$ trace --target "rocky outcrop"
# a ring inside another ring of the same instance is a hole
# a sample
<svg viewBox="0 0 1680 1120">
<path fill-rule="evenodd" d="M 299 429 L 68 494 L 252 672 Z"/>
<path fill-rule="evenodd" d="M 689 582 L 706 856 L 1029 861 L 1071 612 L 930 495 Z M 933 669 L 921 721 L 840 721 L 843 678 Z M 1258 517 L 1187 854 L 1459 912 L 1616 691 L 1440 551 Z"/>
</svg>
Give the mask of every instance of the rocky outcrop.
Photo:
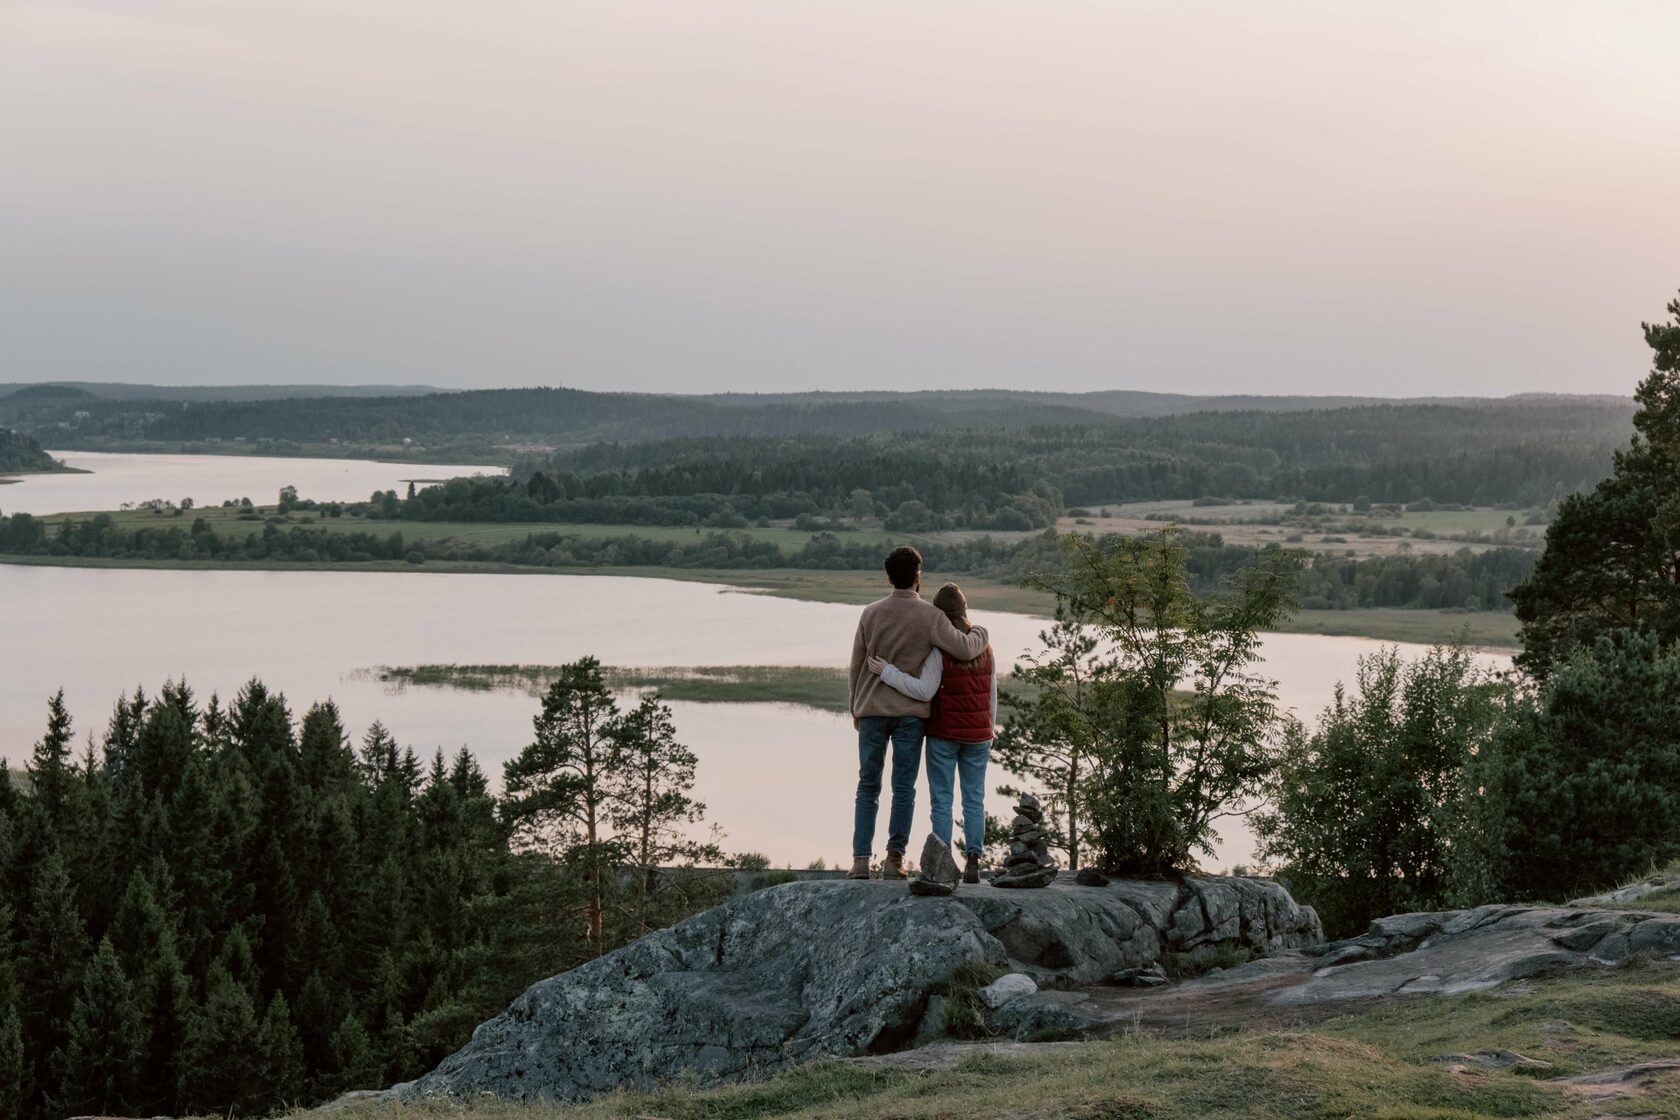
<svg viewBox="0 0 1680 1120">
<path fill-rule="evenodd" d="M 998 891 L 982 883 L 941 898 L 912 898 L 902 884 L 864 881 L 793 883 L 758 892 L 646 937 L 604 958 L 534 985 L 499 1016 L 478 1027 L 468 1045 L 418 1080 L 387 1090 L 386 1097 L 466 1096 L 487 1093 L 510 1099 L 580 1099 L 622 1087 L 645 1087 L 686 1074 L 711 1085 L 762 1075 L 812 1059 L 886 1053 L 938 1034 L 940 995 L 981 969 L 1025 974 L 1043 991 L 1023 998 L 1041 1003 L 1009 1012 L 1025 1032 L 1068 1029 L 1087 1020 L 1068 991 L 1157 963 L 1171 953 L 1185 959 L 1234 948 L 1257 954 L 1316 945 L 1322 938 L 1317 915 L 1268 880 L 1198 877 L 1175 883 L 1114 882 L 1097 888 L 1059 882 L 1041 890 Z"/>
<path fill-rule="evenodd" d="M 1607 909 L 1626 908 L 1654 895 L 1680 891 L 1680 878 L 1668 873 L 1651 876 L 1606 893 L 1574 900 L 1568 903 L 1569 907 Z"/>
<path fill-rule="evenodd" d="M 1282 953 L 1182 986 L 1185 995 L 1264 983 L 1269 1004 L 1298 1007 L 1394 996 L 1454 995 L 1571 969 L 1616 966 L 1636 955 L 1680 961 L 1680 915 L 1570 907 L 1491 906 L 1457 911 L 1408 914 L 1379 919 L 1361 936 L 1300 951 Z"/>
<path fill-rule="evenodd" d="M 1594 909 L 1487 906 L 1465 911 L 1413 914 L 1377 920 L 1366 935 L 1329 946 L 1306 981 L 1277 993 L 1281 1002 L 1304 1003 L 1388 995 L 1453 994 L 1494 987 L 1505 982 L 1573 968 L 1617 965 L 1637 953 L 1671 958 L 1680 953 L 1680 916 Z"/>
</svg>

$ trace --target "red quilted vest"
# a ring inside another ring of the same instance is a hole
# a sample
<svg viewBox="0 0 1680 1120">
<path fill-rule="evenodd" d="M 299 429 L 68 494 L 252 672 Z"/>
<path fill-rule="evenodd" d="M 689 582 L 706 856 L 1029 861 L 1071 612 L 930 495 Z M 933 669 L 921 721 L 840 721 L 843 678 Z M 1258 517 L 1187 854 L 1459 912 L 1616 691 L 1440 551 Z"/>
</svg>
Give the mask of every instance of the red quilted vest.
<svg viewBox="0 0 1680 1120">
<path fill-rule="evenodd" d="M 994 666 L 993 650 L 989 646 L 978 658 L 970 662 L 959 662 L 942 651 L 943 666 L 940 687 L 932 703 L 932 713 L 927 728 L 927 735 L 960 743 L 977 743 L 989 741 L 994 737 L 994 717 L 991 701 Z"/>
</svg>

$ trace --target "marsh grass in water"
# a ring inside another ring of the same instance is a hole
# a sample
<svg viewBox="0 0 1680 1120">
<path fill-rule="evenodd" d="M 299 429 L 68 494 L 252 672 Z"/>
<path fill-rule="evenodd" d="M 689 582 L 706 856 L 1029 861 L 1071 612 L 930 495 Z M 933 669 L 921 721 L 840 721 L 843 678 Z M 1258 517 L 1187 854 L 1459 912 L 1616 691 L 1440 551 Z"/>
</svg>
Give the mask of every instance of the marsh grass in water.
<svg viewBox="0 0 1680 1120">
<path fill-rule="evenodd" d="M 713 667 L 604 668 L 603 675 L 610 689 L 629 691 L 654 690 L 665 700 L 701 703 L 788 703 L 844 714 L 848 709 L 848 683 L 845 669 L 790 666 L 717 666 Z M 376 679 L 393 686 L 451 688 L 475 691 L 514 690 L 540 695 L 559 672 L 559 667 L 543 665 L 445 665 L 379 667 L 369 671 Z"/>
</svg>

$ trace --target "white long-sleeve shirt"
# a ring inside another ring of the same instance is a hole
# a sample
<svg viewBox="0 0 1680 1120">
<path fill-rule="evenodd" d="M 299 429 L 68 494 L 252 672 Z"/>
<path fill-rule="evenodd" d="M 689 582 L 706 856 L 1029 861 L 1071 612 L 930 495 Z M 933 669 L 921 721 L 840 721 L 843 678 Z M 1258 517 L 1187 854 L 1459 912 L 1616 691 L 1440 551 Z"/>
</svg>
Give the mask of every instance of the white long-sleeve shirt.
<svg viewBox="0 0 1680 1120">
<path fill-rule="evenodd" d="M 913 677 L 889 663 L 884 666 L 881 675 L 882 681 L 890 687 L 918 701 L 930 702 L 937 693 L 942 681 L 944 655 L 940 649 L 933 649 L 927 657 L 918 676 Z M 990 686 L 991 723 L 995 726 L 997 719 L 997 675 L 994 657 Z"/>
</svg>

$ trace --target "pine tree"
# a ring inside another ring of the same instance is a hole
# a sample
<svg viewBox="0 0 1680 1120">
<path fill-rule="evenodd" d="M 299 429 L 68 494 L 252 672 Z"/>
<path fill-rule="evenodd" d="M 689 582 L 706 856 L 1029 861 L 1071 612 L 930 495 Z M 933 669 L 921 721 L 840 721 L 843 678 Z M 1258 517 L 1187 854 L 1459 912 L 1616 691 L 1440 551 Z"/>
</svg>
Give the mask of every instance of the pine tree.
<svg viewBox="0 0 1680 1120">
<path fill-rule="evenodd" d="M 604 681 L 599 661 L 591 657 L 563 666 L 544 698 L 541 712 L 534 720 L 534 740 L 505 766 L 506 811 L 517 841 L 564 859 L 581 873 L 586 885 L 585 934 L 596 956 L 603 951 L 603 901 L 614 868 L 623 862 L 625 845 L 608 837 L 609 783 L 619 765 L 617 744 L 609 732 L 619 711 Z"/>
<path fill-rule="evenodd" d="M 81 990 L 69 1019 L 65 1046 L 57 1057 L 59 1090 L 54 1103 L 71 1113 L 121 1115 L 134 1100 L 142 1026 L 129 981 L 108 938 L 102 940 L 87 968 Z"/>
<path fill-rule="evenodd" d="M 65 704 L 61 688 L 49 701 L 48 729 L 44 737 L 35 746 L 26 769 L 29 776 L 33 803 L 39 814 L 54 825 L 63 820 L 73 784 L 72 769 L 72 721 Z"/>
<path fill-rule="evenodd" d="M 301 1041 L 291 1019 L 289 1008 L 283 994 L 277 992 L 270 1002 L 259 1027 L 257 1063 L 269 1106 L 299 1103 L 305 1088 L 305 1061 Z"/>
<path fill-rule="evenodd" d="M 152 882 L 167 880 L 167 867 L 159 859 L 150 868 L 136 871 L 130 878 L 109 935 L 126 974 L 131 978 L 140 1022 L 139 1071 L 131 1101 L 139 1111 L 150 1115 L 173 1114 L 178 1077 L 176 1058 L 192 1008 L 189 984 L 181 962 L 173 919 L 159 899 Z"/>
<path fill-rule="evenodd" d="M 12 941 L 13 922 L 11 909 L 4 901 L 0 901 L 0 1116 L 9 1119 L 23 1116 L 25 1105 L 24 1051 L 21 1020 L 18 1007 L 19 992 L 13 964 Z"/>
<path fill-rule="evenodd" d="M 120 696 L 116 703 L 103 740 L 104 768 L 115 788 L 124 793 L 131 776 L 139 732 L 143 723 L 146 701 L 143 691 L 137 687 L 132 701 L 126 693 Z"/>
<path fill-rule="evenodd" d="M 366 1028 L 355 1015 L 349 1014 L 343 1019 L 332 1035 L 333 1083 L 338 1092 L 378 1087 L 383 1083 L 378 1059 Z"/>
<path fill-rule="evenodd" d="M 148 706 L 134 742 L 127 768 L 149 796 L 168 803 L 177 797 L 189 769 L 201 749 L 196 732 L 198 720 L 186 685 L 183 681 L 178 687 L 166 688 L 160 700 Z"/>
<path fill-rule="evenodd" d="M 0 1117 L 12 1118 L 24 1116 L 27 1103 L 25 1096 L 25 1058 L 21 1021 L 15 1002 L 0 1003 Z"/>
<path fill-rule="evenodd" d="M 705 805 L 691 797 L 698 759 L 692 750 L 678 741 L 670 708 L 649 695 L 638 706 L 612 722 L 608 732 L 614 743 L 615 768 L 608 775 L 607 817 L 613 829 L 629 846 L 630 857 L 640 871 L 640 887 L 632 907 L 630 936 L 642 936 L 653 926 L 661 867 L 721 858 L 717 844 L 693 840 L 688 829 L 704 819 Z"/>
<path fill-rule="evenodd" d="M 1680 298 L 1668 303 L 1671 322 L 1641 325 L 1654 357 L 1652 370 L 1636 389 L 1635 435 L 1629 446 L 1616 454 L 1612 473 L 1590 492 L 1567 496 L 1547 530 L 1545 550 L 1531 578 L 1509 592 L 1522 626 L 1523 651 L 1515 661 L 1538 680 L 1578 649 L 1591 649 L 1597 637 L 1618 629 L 1637 629 L 1653 633 L 1665 645 L 1680 641 Z"/>
<path fill-rule="evenodd" d="M 247 989 L 235 981 L 222 964 L 212 964 L 205 980 L 204 1000 L 191 1017 L 179 1056 L 179 1107 L 192 1112 L 243 1112 L 261 1108 L 264 1103 L 263 1087 L 252 1082 L 252 1056 L 263 1053 L 260 1024 Z"/>
<path fill-rule="evenodd" d="M 355 781 L 356 760 L 343 726 L 338 707 L 330 700 L 313 705 L 306 713 L 299 734 L 299 778 L 305 788 L 317 794 L 329 791 L 342 792 Z"/>
<path fill-rule="evenodd" d="M 76 909 L 73 884 L 61 855 L 51 850 L 34 870 L 28 908 L 20 915 L 17 949 L 19 993 L 28 993 L 28 999 L 20 999 L 25 1059 L 25 1077 L 30 1080 L 36 1100 L 57 1095 L 50 1062 L 52 1055 L 62 1049 L 81 982 L 88 951 L 84 926 Z"/>
</svg>

